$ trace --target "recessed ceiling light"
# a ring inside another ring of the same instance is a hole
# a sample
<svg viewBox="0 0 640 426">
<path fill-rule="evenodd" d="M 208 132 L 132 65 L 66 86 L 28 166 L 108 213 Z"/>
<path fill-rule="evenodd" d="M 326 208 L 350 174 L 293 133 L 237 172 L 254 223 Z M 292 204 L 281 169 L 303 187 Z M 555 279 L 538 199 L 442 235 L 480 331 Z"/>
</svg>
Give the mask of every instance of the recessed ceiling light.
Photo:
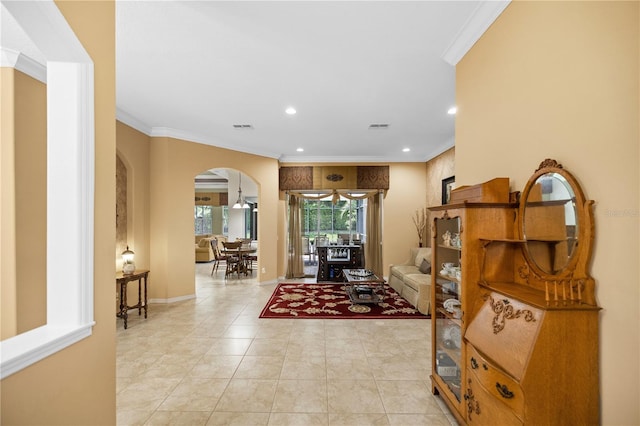
<svg viewBox="0 0 640 426">
<path fill-rule="evenodd" d="M 457 107 L 453 106 L 455 107 L 452 107 L 446 112 L 451 115 L 455 115 L 457 111 Z"/>
<path fill-rule="evenodd" d="M 293 115 L 297 113 L 296 109 L 292 107 L 288 107 L 285 111 L 287 115 Z"/>
<path fill-rule="evenodd" d="M 410 148 L 403 148 L 402 151 L 405 152 L 410 152 Z"/>
<path fill-rule="evenodd" d="M 297 148 L 296 152 L 297 151 L 298 152 L 302 152 L 305 150 L 302 148 Z"/>
</svg>

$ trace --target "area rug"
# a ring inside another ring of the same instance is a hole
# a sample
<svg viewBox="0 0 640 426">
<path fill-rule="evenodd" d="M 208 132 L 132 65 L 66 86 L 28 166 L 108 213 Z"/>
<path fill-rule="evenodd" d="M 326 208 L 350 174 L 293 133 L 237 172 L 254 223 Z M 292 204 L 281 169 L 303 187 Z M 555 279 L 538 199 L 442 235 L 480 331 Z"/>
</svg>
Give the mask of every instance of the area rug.
<svg viewBox="0 0 640 426">
<path fill-rule="evenodd" d="M 420 313 L 390 287 L 385 284 L 385 296 L 382 302 L 377 304 L 352 304 L 342 283 L 319 284 L 279 283 L 267 304 L 260 314 L 260 318 L 307 318 L 326 319 L 330 318 L 349 319 L 388 319 L 392 318 L 403 319 L 413 318 L 426 319 L 430 317 Z"/>
</svg>

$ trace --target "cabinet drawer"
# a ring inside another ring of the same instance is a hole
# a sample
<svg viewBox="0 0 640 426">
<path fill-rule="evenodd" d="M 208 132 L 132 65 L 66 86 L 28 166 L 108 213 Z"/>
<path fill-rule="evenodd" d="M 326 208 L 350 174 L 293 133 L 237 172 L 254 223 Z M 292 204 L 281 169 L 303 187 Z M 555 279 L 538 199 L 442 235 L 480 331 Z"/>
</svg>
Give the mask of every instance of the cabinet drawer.
<svg viewBox="0 0 640 426">
<path fill-rule="evenodd" d="M 466 367 L 470 373 L 469 377 L 473 379 L 478 385 L 482 386 L 487 393 L 499 403 L 503 403 L 519 417 L 523 419 L 525 401 L 523 392 L 518 382 L 498 369 L 490 362 L 477 352 L 475 348 L 469 344 L 468 346 Z"/>
<path fill-rule="evenodd" d="M 523 422 L 508 406 L 504 404 L 477 382 L 477 379 L 472 370 L 468 368 L 468 378 L 467 382 L 468 386 L 464 397 L 464 401 L 467 411 L 467 423 L 475 425 L 484 425 L 493 426 L 497 425 L 506 426 L 522 426 Z"/>
</svg>

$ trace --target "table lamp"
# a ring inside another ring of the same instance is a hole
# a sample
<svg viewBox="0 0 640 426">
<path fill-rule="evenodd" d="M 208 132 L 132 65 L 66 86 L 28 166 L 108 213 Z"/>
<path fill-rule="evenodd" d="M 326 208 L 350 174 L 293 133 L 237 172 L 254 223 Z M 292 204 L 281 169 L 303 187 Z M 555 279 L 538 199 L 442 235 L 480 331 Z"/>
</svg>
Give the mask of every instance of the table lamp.
<svg viewBox="0 0 640 426">
<path fill-rule="evenodd" d="M 127 246 L 125 251 L 123 253 L 122 251 L 123 267 L 123 273 L 126 274 L 131 274 L 135 271 L 134 256 L 134 252 L 130 250 L 128 246 Z"/>
</svg>

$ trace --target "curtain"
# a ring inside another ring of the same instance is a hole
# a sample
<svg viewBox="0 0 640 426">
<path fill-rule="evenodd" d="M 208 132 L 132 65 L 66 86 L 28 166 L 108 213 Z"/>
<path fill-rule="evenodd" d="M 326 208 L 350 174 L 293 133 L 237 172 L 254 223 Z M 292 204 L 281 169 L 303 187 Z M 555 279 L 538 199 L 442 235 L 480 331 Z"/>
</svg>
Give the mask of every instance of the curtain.
<svg viewBox="0 0 640 426">
<path fill-rule="evenodd" d="M 369 199 L 366 214 L 366 230 L 367 238 L 364 246 L 365 258 L 365 267 L 371 270 L 379 277 L 383 277 L 382 254 L 382 243 L 383 191 L 380 191 L 374 195 L 369 194 Z"/>
<path fill-rule="evenodd" d="M 301 230 L 301 209 L 299 197 L 290 193 L 288 196 L 288 202 L 289 216 L 287 254 L 288 252 L 286 278 L 300 278 L 304 277 L 304 270 L 302 253 Z"/>
<path fill-rule="evenodd" d="M 317 200 L 332 196 L 332 201 L 335 205 L 341 196 L 348 199 L 355 200 L 368 198 L 368 203 L 366 215 L 366 240 L 363 246 L 366 268 L 370 269 L 380 277 L 383 277 L 382 254 L 382 211 L 384 190 L 334 190 L 321 193 L 314 193 L 291 191 L 287 192 L 289 211 L 288 242 L 287 252 L 288 254 L 286 278 L 298 278 L 304 276 L 302 249 L 301 199 L 313 199 Z M 351 192 L 355 192 L 363 195 L 355 195 Z"/>
</svg>

